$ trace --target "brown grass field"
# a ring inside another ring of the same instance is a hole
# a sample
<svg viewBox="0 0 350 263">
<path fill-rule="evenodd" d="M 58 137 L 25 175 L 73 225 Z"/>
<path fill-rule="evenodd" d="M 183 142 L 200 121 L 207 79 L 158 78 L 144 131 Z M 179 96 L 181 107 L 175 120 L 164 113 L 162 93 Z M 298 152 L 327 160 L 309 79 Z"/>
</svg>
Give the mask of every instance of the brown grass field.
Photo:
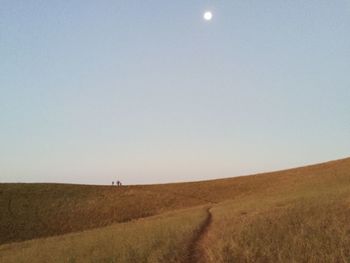
<svg viewBox="0 0 350 263">
<path fill-rule="evenodd" d="M 0 184 L 0 262 L 201 262 L 350 262 L 350 158 L 321 164 L 263 174 L 200 182 L 141 186 L 124 186 L 119 188 L 110 186 L 91 186 L 52 184 Z"/>
</svg>

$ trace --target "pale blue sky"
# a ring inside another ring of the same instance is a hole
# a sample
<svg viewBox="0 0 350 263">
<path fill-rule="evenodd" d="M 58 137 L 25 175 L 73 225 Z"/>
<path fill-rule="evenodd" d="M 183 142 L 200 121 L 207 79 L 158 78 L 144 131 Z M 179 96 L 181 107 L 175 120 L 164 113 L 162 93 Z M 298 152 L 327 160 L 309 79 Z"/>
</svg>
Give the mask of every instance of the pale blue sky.
<svg viewBox="0 0 350 263">
<path fill-rule="evenodd" d="M 311 0 L 263 1 L 200 0 L 188 1 L 141 0 L 137 1 L 29 1 L 1 0 L 0 5 L 0 182 L 56 182 L 108 184 L 117 177 L 127 184 L 187 181 L 226 177 L 285 168 L 350 156 L 350 0 L 320 1 Z M 202 14 L 207 9 L 213 10 L 214 18 L 210 23 L 203 21 Z"/>
</svg>

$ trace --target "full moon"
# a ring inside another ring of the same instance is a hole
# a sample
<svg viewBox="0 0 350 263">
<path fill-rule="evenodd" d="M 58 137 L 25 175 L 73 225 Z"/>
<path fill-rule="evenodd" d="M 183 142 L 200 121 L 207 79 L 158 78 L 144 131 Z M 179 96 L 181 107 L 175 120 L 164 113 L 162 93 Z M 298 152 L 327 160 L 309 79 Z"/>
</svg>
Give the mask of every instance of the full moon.
<svg viewBox="0 0 350 263">
<path fill-rule="evenodd" d="M 204 19 L 208 21 L 210 21 L 211 20 L 213 16 L 211 12 L 210 11 L 206 11 L 203 16 Z"/>
</svg>

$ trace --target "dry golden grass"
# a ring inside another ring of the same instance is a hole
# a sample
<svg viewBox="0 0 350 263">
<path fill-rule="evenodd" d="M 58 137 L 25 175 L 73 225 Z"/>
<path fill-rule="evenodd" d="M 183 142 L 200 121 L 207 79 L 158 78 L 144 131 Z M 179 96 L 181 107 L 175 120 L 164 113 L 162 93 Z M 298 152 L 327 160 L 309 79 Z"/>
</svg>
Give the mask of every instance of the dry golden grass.
<svg viewBox="0 0 350 263">
<path fill-rule="evenodd" d="M 54 237 L 4 245 L 0 246 L 0 262 L 14 263 L 29 262 L 43 263 L 50 262 L 133 262 L 137 263 L 174 262 L 182 262 L 186 260 L 187 254 L 187 249 L 192 238 L 207 215 L 205 208 L 193 208 L 130 222 L 117 224 L 102 228 Z"/>
<path fill-rule="evenodd" d="M 144 186 L 125 186 L 121 187 L 101 186 L 64 185 L 50 184 L 0 184 L 0 244 L 62 234 L 100 227 L 109 225 L 113 223 L 130 221 L 128 220 L 149 216 L 176 209 L 205 204 L 202 200 L 179 195 L 175 193 L 164 190 L 160 187 Z"/>
<path fill-rule="evenodd" d="M 284 185 L 277 186 L 268 193 L 262 195 L 258 194 L 242 197 L 233 201 L 223 202 L 212 209 L 213 217 L 213 223 L 205 241 L 201 244 L 203 253 L 202 262 L 346 262 L 350 262 L 350 166 L 339 163 L 331 163 L 337 167 L 337 172 L 330 174 L 327 168 L 325 173 L 320 170 L 313 177 L 310 173 L 308 184 L 295 184 L 291 187 Z M 304 172 L 308 172 L 307 168 Z"/>
<path fill-rule="evenodd" d="M 47 184 L 0 184 L 0 244 L 74 232 L 105 226 L 118 222 L 124 222 L 132 219 L 154 215 L 173 210 L 227 200 L 232 200 L 246 196 L 251 196 L 255 198 L 264 198 L 271 193 L 278 192 L 285 193 L 295 188 L 301 188 L 312 189 L 314 184 L 340 183 L 344 178 L 343 174 L 345 170 L 349 173 L 350 159 L 343 160 L 307 167 L 257 175 L 199 182 L 142 186 L 124 186 L 119 188 L 108 186 L 94 186 Z"/>
<path fill-rule="evenodd" d="M 108 227 L 64 236 L 5 245 L 0 248 L 0 256 L 6 256 L 8 260 L 32 258 L 34 254 L 36 258 L 54 255 L 55 260 L 64 255 L 71 256 L 59 262 L 65 262 L 69 259 L 79 262 L 87 258 L 93 262 L 113 262 L 116 257 L 122 262 L 158 262 L 182 261 L 185 248 L 196 247 L 201 253 L 198 259 L 204 262 L 350 262 L 350 230 L 348 222 L 350 217 L 350 158 L 327 163 L 282 171 L 250 176 L 190 183 L 123 187 L 119 188 L 107 186 L 41 185 L 0 184 L 0 244 L 85 230 L 184 208 L 211 204 L 212 222 L 204 237 L 200 238 L 197 245 L 187 243 L 194 230 L 199 227 L 206 212 L 178 211 L 174 217 L 158 217 L 166 226 L 153 219 L 142 220 L 137 223 L 118 224 Z M 116 232 L 121 237 L 130 237 L 129 246 L 120 248 L 124 255 L 133 255 L 138 261 L 120 255 L 113 248 L 120 247 L 124 239 L 118 239 Z M 183 218 L 191 218 L 188 222 L 181 231 Z M 55 248 L 56 241 L 60 248 L 56 253 Z M 120 232 L 125 225 L 126 232 Z M 182 234 L 187 241 L 181 240 Z M 197 217 L 195 213 L 204 213 Z M 178 227 L 181 235 L 177 236 Z"/>
</svg>

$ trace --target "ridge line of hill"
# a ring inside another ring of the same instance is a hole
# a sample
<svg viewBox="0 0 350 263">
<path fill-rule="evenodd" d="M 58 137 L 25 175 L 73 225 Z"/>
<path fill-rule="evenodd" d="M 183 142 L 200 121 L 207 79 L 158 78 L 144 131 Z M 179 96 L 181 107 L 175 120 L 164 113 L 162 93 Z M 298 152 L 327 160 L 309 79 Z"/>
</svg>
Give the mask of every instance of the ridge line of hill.
<svg viewBox="0 0 350 263">
<path fill-rule="evenodd" d="M 235 200 L 248 197 L 263 198 L 272 194 L 285 194 L 292 191 L 298 191 L 318 185 L 322 187 L 337 183 L 346 183 L 348 172 L 350 168 L 350 157 L 339 160 L 285 170 L 278 172 L 265 173 L 258 176 L 245 176 L 198 182 L 154 185 L 124 186 L 120 187 L 54 184 L 0 184 L 0 244 L 8 243 L 53 236 L 107 226 L 116 223 L 126 222 L 134 219 L 147 217 L 179 209 L 212 204 L 228 200 Z"/>
</svg>

